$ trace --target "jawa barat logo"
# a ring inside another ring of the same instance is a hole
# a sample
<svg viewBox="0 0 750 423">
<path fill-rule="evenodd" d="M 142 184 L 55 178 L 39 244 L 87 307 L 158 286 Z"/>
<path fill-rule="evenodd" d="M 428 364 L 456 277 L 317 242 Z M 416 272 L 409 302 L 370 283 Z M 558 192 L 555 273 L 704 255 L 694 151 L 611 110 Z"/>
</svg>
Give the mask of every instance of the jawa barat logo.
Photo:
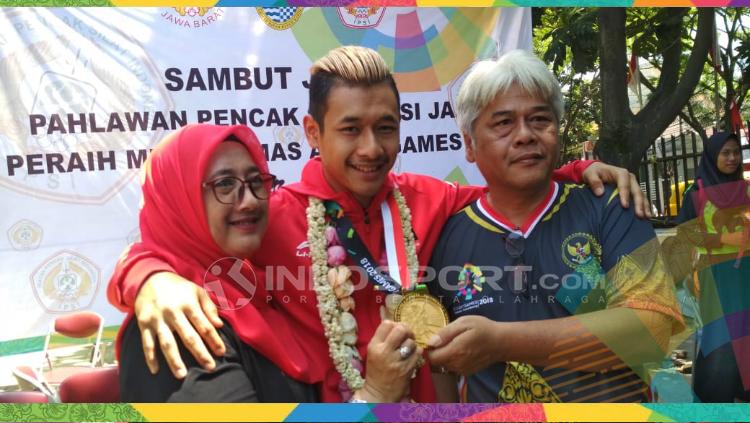
<svg viewBox="0 0 750 423">
<path fill-rule="evenodd" d="M 224 8 L 216 7 L 173 7 L 175 8 L 164 9 L 161 15 L 163 19 L 175 25 L 190 28 L 201 28 L 210 25 L 219 21 L 224 14 Z"/>
</svg>

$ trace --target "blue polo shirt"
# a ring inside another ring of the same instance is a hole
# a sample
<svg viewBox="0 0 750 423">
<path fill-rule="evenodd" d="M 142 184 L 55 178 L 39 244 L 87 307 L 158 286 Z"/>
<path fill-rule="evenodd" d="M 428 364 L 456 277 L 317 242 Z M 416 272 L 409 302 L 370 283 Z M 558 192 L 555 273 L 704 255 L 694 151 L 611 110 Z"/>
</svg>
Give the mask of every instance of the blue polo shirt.
<svg viewBox="0 0 750 423">
<path fill-rule="evenodd" d="M 431 265 L 436 271 L 436 278 L 428 283 L 429 290 L 448 310 L 451 320 L 467 315 L 480 315 L 495 321 L 513 322 L 552 319 L 616 307 L 642 308 L 661 312 L 680 320 L 672 285 L 658 252 L 658 246 L 653 229 L 647 221 L 638 219 L 631 210 L 621 208 L 616 190 L 608 186 L 603 196 L 597 197 L 585 186 L 552 182 L 544 200 L 521 227 L 517 227 L 493 210 L 484 196 L 452 217 L 445 226 L 432 256 Z M 463 396 L 467 402 L 630 402 L 647 400 L 647 386 L 632 369 L 626 366 L 605 373 L 577 371 L 564 368 L 542 368 L 519 363 L 499 363 L 468 377 Z M 510 244 L 506 239 L 512 231 L 517 239 Z M 584 347 L 579 351 L 582 356 L 590 352 Z"/>
</svg>

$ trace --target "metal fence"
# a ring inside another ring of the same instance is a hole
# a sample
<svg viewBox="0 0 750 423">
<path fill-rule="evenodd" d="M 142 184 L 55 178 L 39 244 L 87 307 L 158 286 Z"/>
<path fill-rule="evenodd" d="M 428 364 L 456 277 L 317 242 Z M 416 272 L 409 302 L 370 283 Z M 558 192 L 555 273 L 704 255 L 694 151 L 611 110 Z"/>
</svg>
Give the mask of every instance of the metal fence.
<svg viewBox="0 0 750 423">
<path fill-rule="evenodd" d="M 694 132 L 685 132 L 667 137 L 661 137 L 653 142 L 644 155 L 639 169 L 638 176 L 642 188 L 646 193 L 652 204 L 652 208 L 658 222 L 667 225 L 672 225 L 682 205 L 682 198 L 684 191 L 693 181 L 699 164 L 699 160 L 703 150 L 703 143 L 699 135 Z M 742 135 L 742 146 L 744 161 L 750 160 L 750 146 Z M 709 130 L 709 136 L 714 132 Z"/>
</svg>

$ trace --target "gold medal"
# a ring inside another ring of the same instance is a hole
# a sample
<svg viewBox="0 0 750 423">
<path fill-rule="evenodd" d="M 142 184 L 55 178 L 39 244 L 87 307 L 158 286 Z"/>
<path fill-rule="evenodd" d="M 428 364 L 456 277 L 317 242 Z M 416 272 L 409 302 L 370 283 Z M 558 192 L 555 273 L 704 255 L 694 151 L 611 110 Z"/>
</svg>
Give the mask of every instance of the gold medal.
<svg viewBox="0 0 750 423">
<path fill-rule="evenodd" d="M 446 326 L 449 322 L 448 314 L 440 302 L 434 297 L 425 293 L 412 291 L 406 294 L 396 308 L 394 314 L 394 320 L 397 322 L 402 322 L 408 325 L 415 335 L 415 341 L 421 348 L 426 348 L 428 340 L 442 328 Z"/>
</svg>

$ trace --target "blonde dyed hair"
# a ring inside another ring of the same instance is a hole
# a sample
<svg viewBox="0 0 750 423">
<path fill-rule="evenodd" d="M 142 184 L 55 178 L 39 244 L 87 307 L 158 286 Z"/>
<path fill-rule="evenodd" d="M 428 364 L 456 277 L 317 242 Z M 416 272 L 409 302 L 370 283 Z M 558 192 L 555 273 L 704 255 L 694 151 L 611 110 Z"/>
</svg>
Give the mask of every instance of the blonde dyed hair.
<svg viewBox="0 0 750 423">
<path fill-rule="evenodd" d="M 311 75 L 315 75 L 319 72 L 325 72 L 338 77 L 350 83 L 357 84 L 372 84 L 381 82 L 386 80 L 391 74 L 385 61 L 379 53 L 369 48 L 358 46 L 343 46 L 332 50 L 313 64 L 310 71 Z"/>
<path fill-rule="evenodd" d="M 396 98 L 397 108 L 400 108 L 400 97 L 392 74 L 382 56 L 373 49 L 359 46 L 342 46 L 332 50 L 313 64 L 310 70 L 311 75 L 309 83 L 309 101 L 308 112 L 323 130 L 324 116 L 327 110 L 327 102 L 331 89 L 340 84 L 351 86 L 362 86 L 367 87 L 386 83 L 392 90 Z"/>
</svg>

